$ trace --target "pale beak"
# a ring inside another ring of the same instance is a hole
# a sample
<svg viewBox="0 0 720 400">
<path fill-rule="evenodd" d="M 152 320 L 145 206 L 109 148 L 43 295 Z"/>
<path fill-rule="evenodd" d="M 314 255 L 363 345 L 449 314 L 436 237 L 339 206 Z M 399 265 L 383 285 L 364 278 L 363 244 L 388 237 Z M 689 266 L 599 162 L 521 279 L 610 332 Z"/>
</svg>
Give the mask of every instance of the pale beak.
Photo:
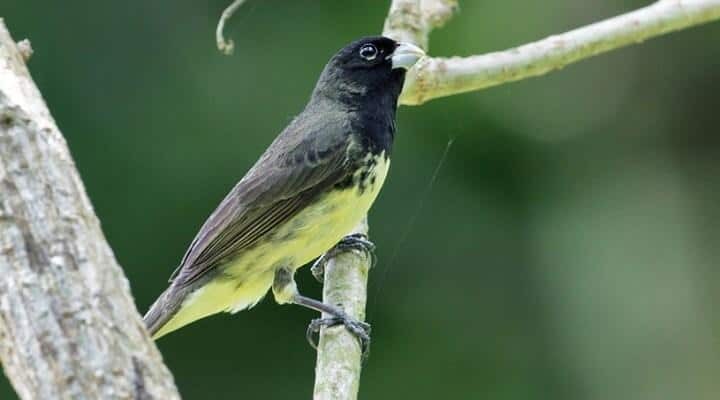
<svg viewBox="0 0 720 400">
<path fill-rule="evenodd" d="M 410 43 L 403 42 L 399 42 L 394 52 L 387 57 L 391 59 L 392 65 L 392 69 L 403 68 L 407 70 L 411 68 L 418 60 L 426 55 L 424 51 L 419 47 Z"/>
</svg>

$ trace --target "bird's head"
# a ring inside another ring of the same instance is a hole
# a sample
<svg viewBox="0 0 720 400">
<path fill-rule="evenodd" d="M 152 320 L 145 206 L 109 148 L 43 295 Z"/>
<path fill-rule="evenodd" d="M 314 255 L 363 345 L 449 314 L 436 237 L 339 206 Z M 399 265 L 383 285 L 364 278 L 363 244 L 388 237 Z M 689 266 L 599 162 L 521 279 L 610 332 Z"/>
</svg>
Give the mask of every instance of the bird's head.
<svg viewBox="0 0 720 400">
<path fill-rule="evenodd" d="M 361 102 L 371 101 L 374 99 L 396 101 L 402 89 L 406 70 L 410 68 L 425 54 L 422 49 L 412 44 L 400 42 L 381 36 L 362 38 L 349 44 L 337 52 L 326 65 L 317 83 L 313 96 L 330 97 L 351 105 Z"/>
</svg>

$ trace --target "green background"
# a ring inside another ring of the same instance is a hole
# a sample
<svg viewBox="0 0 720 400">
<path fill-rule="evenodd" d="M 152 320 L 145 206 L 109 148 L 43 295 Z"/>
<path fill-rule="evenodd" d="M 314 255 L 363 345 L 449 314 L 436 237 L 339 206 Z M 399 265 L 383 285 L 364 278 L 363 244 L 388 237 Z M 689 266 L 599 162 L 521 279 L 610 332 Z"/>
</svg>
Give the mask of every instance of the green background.
<svg viewBox="0 0 720 400">
<path fill-rule="evenodd" d="M 671 35 L 575 64 L 551 75 L 401 109 L 391 175 L 370 215 L 371 235 L 378 247 L 379 265 L 372 271 L 368 317 L 373 326 L 373 350 L 362 374 L 361 399 L 716 399 L 720 390 L 719 243 L 720 157 L 720 22 Z M 237 43 L 234 57 L 220 56 L 214 45 L 214 26 L 226 0 L 76 1 L 2 0 L 0 11 L 16 39 L 30 37 L 35 51 L 29 66 L 67 140 L 108 239 L 128 277 L 139 309 L 144 311 L 160 292 L 201 223 L 275 136 L 303 106 L 322 67 L 333 52 L 355 38 L 380 32 L 389 1 L 250 1 L 230 23 L 228 33 Z M 315 355 L 304 339 L 305 326 L 316 314 L 293 306 L 276 306 L 269 296 L 252 311 L 204 319 L 161 340 L 158 344 L 185 399 L 304 399 L 311 398 Z M 432 55 L 467 55 L 504 49 L 638 8 L 651 1 L 467 0 L 449 25 L 431 36 Z M 321 289 L 305 268 L 299 273 L 299 286 L 304 293 L 318 297 Z M 432 188 L 426 189 L 450 138 L 455 140 Z M 0 380 L 0 399 L 15 398 L 7 382 Z"/>
</svg>

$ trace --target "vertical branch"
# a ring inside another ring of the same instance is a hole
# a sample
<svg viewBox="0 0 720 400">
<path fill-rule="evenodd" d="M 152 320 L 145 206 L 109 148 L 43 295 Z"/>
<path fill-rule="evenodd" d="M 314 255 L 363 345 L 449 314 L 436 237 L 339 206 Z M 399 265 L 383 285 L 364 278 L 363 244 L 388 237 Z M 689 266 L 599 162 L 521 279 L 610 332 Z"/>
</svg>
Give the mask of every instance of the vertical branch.
<svg viewBox="0 0 720 400">
<path fill-rule="evenodd" d="M 362 350 L 356 337 L 349 332 L 342 326 L 321 329 L 317 353 L 316 374 L 314 400 L 348 400 L 357 398 L 361 370 Z M 345 312 L 353 318 L 364 321 L 367 292 L 368 273 L 371 261 L 367 254 L 353 251 L 347 251 L 329 259 L 325 267 L 325 273 L 323 293 L 323 301 L 328 304 L 341 305 Z M 352 233 L 361 233 L 367 235 L 368 229 L 367 223 L 365 219 Z"/>
<path fill-rule="evenodd" d="M 30 75 L 23 60 L 31 54 L 28 43 L 18 48 L 0 18 L 0 357 L 6 374 L 20 397 L 26 399 L 179 399 L 171 376 L 145 329 L 131 297 L 128 283 L 105 239 L 65 142 Z"/>
<path fill-rule="evenodd" d="M 383 34 L 396 40 L 413 43 L 428 51 L 429 35 L 433 29 L 442 27 L 452 16 L 458 9 L 458 5 L 457 0 L 394 0 L 391 4 L 389 12 L 384 25 Z"/>
<path fill-rule="evenodd" d="M 321 329 L 317 355 L 314 400 L 353 400 L 357 398 L 361 372 L 362 352 L 357 339 L 342 326 Z M 353 318 L 364 321 L 367 296 L 368 273 L 371 261 L 366 255 L 350 251 L 338 254 L 327 261 L 325 269 L 323 300 L 327 304 L 340 305 Z M 457 0 L 393 0 L 384 27 L 383 34 L 394 39 L 413 43 L 427 49 L 428 45 L 428 35 L 432 29 L 443 25 L 457 9 Z M 351 234 L 356 233 L 368 234 L 367 217 Z"/>
<path fill-rule="evenodd" d="M 387 17 L 384 24 L 383 34 L 396 40 L 413 43 L 428 51 L 429 47 L 429 35 L 433 29 L 442 27 L 459 9 L 457 0 L 393 0 Z M 399 102 L 406 105 L 419 104 L 416 99 L 420 94 L 424 95 L 424 90 L 418 89 L 427 87 L 426 83 L 430 78 L 419 73 L 428 69 L 425 65 L 433 62 L 435 58 L 425 57 L 413 68 L 407 73 L 403 90 Z"/>
</svg>

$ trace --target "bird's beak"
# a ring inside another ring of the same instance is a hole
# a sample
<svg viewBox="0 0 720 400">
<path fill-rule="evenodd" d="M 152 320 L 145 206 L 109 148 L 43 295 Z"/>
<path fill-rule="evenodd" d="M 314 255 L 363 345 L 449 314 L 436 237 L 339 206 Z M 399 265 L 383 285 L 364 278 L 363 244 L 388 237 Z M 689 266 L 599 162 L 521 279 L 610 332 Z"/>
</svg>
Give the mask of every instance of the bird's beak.
<svg viewBox="0 0 720 400">
<path fill-rule="evenodd" d="M 426 55 L 424 51 L 421 48 L 410 43 L 403 42 L 399 42 L 395 50 L 388 58 L 390 58 L 392 63 L 392 69 L 403 68 L 407 70 L 411 68 L 418 60 Z"/>
</svg>

